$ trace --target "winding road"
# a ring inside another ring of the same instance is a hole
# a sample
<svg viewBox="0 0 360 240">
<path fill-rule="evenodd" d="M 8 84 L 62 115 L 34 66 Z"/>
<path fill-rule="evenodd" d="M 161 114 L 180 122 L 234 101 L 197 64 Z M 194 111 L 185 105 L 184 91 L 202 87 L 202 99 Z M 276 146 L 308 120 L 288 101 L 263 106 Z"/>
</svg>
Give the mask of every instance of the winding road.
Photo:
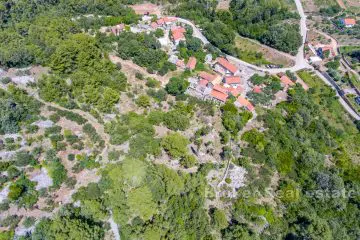
<svg viewBox="0 0 360 240">
<path fill-rule="evenodd" d="M 239 65 L 244 66 L 257 71 L 270 73 L 271 74 L 276 74 L 282 72 L 284 72 L 288 70 L 294 72 L 307 68 L 313 70 L 320 78 L 322 80 L 329 86 L 335 90 L 337 90 L 326 77 L 324 77 L 322 73 L 312 67 L 306 60 L 304 54 L 304 45 L 306 41 L 307 33 L 308 29 L 306 24 L 306 20 L 307 16 L 305 15 L 301 0 L 294 0 L 298 12 L 300 16 L 300 24 L 299 22 L 300 29 L 300 33 L 302 37 L 302 43 L 295 58 L 295 64 L 293 67 L 285 68 L 271 68 L 273 69 L 264 68 L 253 65 L 235 57 L 230 55 L 226 55 L 227 59 Z M 189 25 L 193 28 L 193 36 L 199 38 L 205 45 L 210 43 L 197 26 L 189 20 L 181 18 L 177 18 L 178 22 L 180 22 Z M 336 92 L 340 103 L 353 119 L 360 120 L 360 115 L 353 111 L 352 107 L 341 97 L 337 91 Z M 327 35 L 332 41 L 336 41 L 332 37 Z"/>
<path fill-rule="evenodd" d="M 229 60 L 237 64 L 245 66 L 257 71 L 266 72 L 274 74 L 287 71 L 287 70 L 295 72 L 302 69 L 307 68 L 312 68 L 312 66 L 308 64 L 304 56 L 304 44 L 306 40 L 307 31 L 306 20 L 306 16 L 302 7 L 301 0 L 294 0 L 299 14 L 301 18 L 300 21 L 300 33 L 302 37 L 302 44 L 298 51 L 298 52 L 295 58 L 295 64 L 293 67 L 285 68 L 271 68 L 273 69 L 259 67 L 246 62 L 242 60 L 230 55 L 225 55 Z M 198 38 L 205 44 L 211 43 L 207 39 L 202 33 L 199 28 L 195 26 L 192 22 L 186 19 L 180 18 L 176 18 L 180 22 L 192 26 L 193 30 L 193 36 Z"/>
</svg>

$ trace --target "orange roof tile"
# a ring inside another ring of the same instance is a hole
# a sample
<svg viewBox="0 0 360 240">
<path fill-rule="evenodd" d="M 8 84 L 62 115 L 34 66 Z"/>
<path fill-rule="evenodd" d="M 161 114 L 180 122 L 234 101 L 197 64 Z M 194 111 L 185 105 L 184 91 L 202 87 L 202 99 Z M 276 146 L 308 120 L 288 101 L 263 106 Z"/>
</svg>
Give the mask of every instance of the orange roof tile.
<svg viewBox="0 0 360 240">
<path fill-rule="evenodd" d="M 183 28 L 181 27 L 177 28 L 174 28 L 171 30 L 173 39 L 176 41 L 176 40 L 185 39 L 184 33 L 187 31 Z"/>
<path fill-rule="evenodd" d="M 203 87 L 207 86 L 208 82 L 207 80 L 203 79 L 202 78 L 199 82 L 200 87 L 201 86 L 205 86 Z"/>
<path fill-rule="evenodd" d="M 217 59 L 217 63 L 221 65 L 223 67 L 229 71 L 234 74 L 235 73 L 236 73 L 238 69 L 237 68 L 236 66 L 232 64 L 224 58 L 220 58 L 222 57 L 218 58 Z"/>
<path fill-rule="evenodd" d="M 217 91 L 213 89 L 210 94 L 213 97 L 221 101 L 225 102 L 228 97 L 229 96 L 225 93 Z"/>
<path fill-rule="evenodd" d="M 344 24 L 347 25 L 355 25 L 356 24 L 356 20 L 351 18 L 345 18 L 344 20 Z"/>
<path fill-rule="evenodd" d="M 215 85 L 214 85 L 213 89 L 220 92 L 225 93 L 229 92 L 228 91 L 228 89 L 218 84 L 217 84 Z"/>
<path fill-rule="evenodd" d="M 158 27 L 158 24 L 155 22 L 153 22 L 149 25 L 154 29 Z"/>
<path fill-rule="evenodd" d="M 195 69 L 196 63 L 197 63 L 197 59 L 194 57 L 190 57 L 187 64 L 187 68 L 191 70 Z"/>
<path fill-rule="evenodd" d="M 283 75 L 280 79 L 283 84 L 291 86 L 296 85 L 285 75 Z"/>
<path fill-rule="evenodd" d="M 211 82 L 215 80 L 217 76 L 215 75 L 210 74 L 206 72 L 202 71 L 201 73 L 200 71 L 199 77 L 206 80 Z"/>
<path fill-rule="evenodd" d="M 230 88 L 230 90 L 229 90 L 231 94 L 235 97 L 239 96 L 244 90 L 241 86 L 236 87 L 238 88 Z"/>
<path fill-rule="evenodd" d="M 242 82 L 240 77 L 238 76 L 233 76 L 229 77 L 225 77 L 225 83 L 230 84 L 240 84 Z"/>
<path fill-rule="evenodd" d="M 241 96 L 240 95 L 237 99 L 237 101 L 241 107 L 246 107 L 249 111 L 253 111 L 254 110 L 254 106 L 245 98 Z"/>
<path fill-rule="evenodd" d="M 163 18 L 159 19 L 155 22 L 159 25 L 163 25 L 165 22 Z"/>
</svg>

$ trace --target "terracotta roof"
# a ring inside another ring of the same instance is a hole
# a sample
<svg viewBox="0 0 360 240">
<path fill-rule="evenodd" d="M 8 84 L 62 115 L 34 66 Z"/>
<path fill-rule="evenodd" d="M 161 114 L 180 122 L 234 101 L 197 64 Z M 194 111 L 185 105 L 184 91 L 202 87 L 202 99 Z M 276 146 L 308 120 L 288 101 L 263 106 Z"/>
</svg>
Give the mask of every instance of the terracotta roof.
<svg viewBox="0 0 360 240">
<path fill-rule="evenodd" d="M 215 75 L 210 74 L 206 72 L 202 71 L 201 73 L 200 71 L 199 77 L 208 81 L 211 82 L 215 80 L 217 76 Z"/>
<path fill-rule="evenodd" d="M 225 83 L 230 84 L 240 84 L 242 82 L 240 77 L 238 76 L 233 76 L 229 77 L 225 77 Z"/>
<path fill-rule="evenodd" d="M 217 91 L 213 89 L 210 94 L 213 97 L 221 101 L 225 102 L 228 97 L 229 96 L 225 93 Z"/>
<path fill-rule="evenodd" d="M 185 39 L 184 33 L 187 31 L 183 28 L 181 27 L 177 28 L 174 28 L 171 30 L 173 39 L 176 41 L 176 40 Z"/>
<path fill-rule="evenodd" d="M 331 51 L 332 49 L 333 48 L 329 46 L 325 46 L 321 48 L 323 52 L 325 51 L 329 51 L 327 50 Z"/>
<path fill-rule="evenodd" d="M 345 25 L 355 25 L 356 24 L 356 20 L 351 18 L 346 18 L 343 20 Z"/>
<path fill-rule="evenodd" d="M 244 90 L 241 86 L 236 87 L 238 88 L 230 88 L 229 92 L 235 97 L 236 97 L 241 94 Z"/>
<path fill-rule="evenodd" d="M 196 63 L 197 63 L 197 59 L 194 57 L 190 57 L 187 64 L 187 68 L 191 70 L 195 69 Z"/>
<path fill-rule="evenodd" d="M 253 88 L 253 92 L 257 93 L 261 93 L 262 92 L 262 88 L 260 86 L 256 86 Z"/>
<path fill-rule="evenodd" d="M 207 86 L 208 82 L 207 80 L 203 79 L 202 78 L 199 82 L 200 87 L 201 86 L 205 86 L 203 87 Z"/>
<path fill-rule="evenodd" d="M 158 24 L 156 22 L 152 22 L 150 25 L 153 29 L 154 27 L 154 29 L 158 27 Z"/>
<path fill-rule="evenodd" d="M 253 111 L 254 110 L 254 106 L 245 98 L 241 96 L 240 95 L 237 99 L 238 104 L 242 107 L 246 107 L 249 111 Z"/>
<path fill-rule="evenodd" d="M 217 84 L 215 85 L 214 85 L 213 89 L 220 92 L 225 93 L 229 92 L 228 91 L 228 89 L 218 84 Z"/>
<path fill-rule="evenodd" d="M 283 84 L 291 86 L 296 85 L 285 75 L 283 75 L 280 79 L 280 80 Z"/>
<path fill-rule="evenodd" d="M 155 22 L 159 25 L 163 25 L 165 22 L 163 18 L 159 19 Z"/>
<path fill-rule="evenodd" d="M 232 73 L 233 73 L 233 74 L 237 72 L 237 70 L 238 70 L 236 66 L 232 64 L 224 58 L 217 58 L 217 63 L 219 64 L 226 69 Z"/>
</svg>

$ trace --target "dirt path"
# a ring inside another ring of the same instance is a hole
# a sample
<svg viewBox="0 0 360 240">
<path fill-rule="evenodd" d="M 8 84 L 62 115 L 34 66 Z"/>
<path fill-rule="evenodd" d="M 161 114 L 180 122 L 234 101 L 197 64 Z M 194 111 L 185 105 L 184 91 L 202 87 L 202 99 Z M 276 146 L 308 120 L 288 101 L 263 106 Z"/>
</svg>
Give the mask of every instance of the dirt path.
<svg viewBox="0 0 360 240">
<path fill-rule="evenodd" d="M 313 31 L 323 36 L 327 39 L 330 39 L 331 41 L 330 46 L 332 47 L 333 51 L 336 54 L 334 55 L 338 55 L 339 54 L 338 49 L 338 43 L 336 39 L 329 35 L 323 32 L 316 29 L 313 29 Z"/>
<path fill-rule="evenodd" d="M 345 9 L 346 9 L 346 7 L 343 1 L 344 0 L 337 0 L 338 5 L 342 8 Z"/>
</svg>

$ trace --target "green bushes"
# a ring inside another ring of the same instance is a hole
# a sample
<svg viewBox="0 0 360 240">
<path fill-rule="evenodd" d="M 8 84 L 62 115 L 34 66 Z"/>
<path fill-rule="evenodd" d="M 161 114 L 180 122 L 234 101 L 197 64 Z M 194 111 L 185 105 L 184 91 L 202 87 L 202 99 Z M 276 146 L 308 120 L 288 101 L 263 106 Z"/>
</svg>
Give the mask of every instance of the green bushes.
<svg viewBox="0 0 360 240">
<path fill-rule="evenodd" d="M 245 125 L 252 117 L 252 113 L 247 111 L 244 111 L 239 113 L 238 110 L 234 104 L 228 101 L 225 105 L 223 105 L 221 109 L 222 111 L 222 123 L 226 130 L 234 136 L 238 135 L 237 134 Z M 223 136 L 226 137 L 226 135 Z"/>
<path fill-rule="evenodd" d="M 174 158 L 184 157 L 187 155 L 188 149 L 187 151 L 187 146 L 189 143 L 188 139 L 182 136 L 181 134 L 177 133 L 172 133 L 164 137 L 161 143 L 162 147 L 167 151 L 170 156 Z"/>
<path fill-rule="evenodd" d="M 83 129 L 84 133 L 88 135 L 93 143 L 98 143 L 102 145 L 103 140 L 99 134 L 98 134 L 96 130 L 90 123 L 86 123 L 83 127 Z"/>
<path fill-rule="evenodd" d="M 16 201 L 18 206 L 21 207 L 29 208 L 31 207 L 37 202 L 38 198 L 38 194 L 36 190 L 35 189 L 35 183 L 30 181 L 25 175 L 21 175 L 15 182 L 11 184 L 9 188 L 9 192 L 8 196 L 11 201 Z"/>
<path fill-rule="evenodd" d="M 87 122 L 87 120 L 81 116 L 81 115 L 70 111 L 57 109 L 52 107 L 48 107 L 49 110 L 51 111 L 55 111 L 60 117 L 64 117 L 69 120 L 78 123 L 80 125 L 82 125 Z"/>
<path fill-rule="evenodd" d="M 165 88 L 168 93 L 172 95 L 176 96 L 184 94 L 187 89 L 189 85 L 189 82 L 186 80 L 182 78 L 178 77 L 171 77 L 169 81 Z"/>
<path fill-rule="evenodd" d="M 51 177 L 53 181 L 53 185 L 55 188 L 59 188 L 62 183 L 67 179 L 67 172 L 65 168 L 61 163 L 61 159 L 56 156 L 56 152 L 52 149 L 46 152 L 46 156 L 45 159 L 44 164 L 48 171 L 50 176 Z"/>
<path fill-rule="evenodd" d="M 164 119 L 163 119 L 165 126 L 172 130 L 178 130 L 185 131 L 190 125 L 189 117 L 186 115 L 177 110 L 171 110 L 164 115 Z"/>
<path fill-rule="evenodd" d="M 166 74 L 170 70 L 174 70 L 174 65 L 168 62 L 166 53 L 160 49 L 160 44 L 154 36 L 150 34 L 141 33 L 137 34 L 129 32 L 124 32 L 120 34 L 118 44 L 118 53 L 121 58 L 125 59 L 132 59 L 137 65 L 145 67 L 150 73 L 157 72 L 162 75 Z"/>
<path fill-rule="evenodd" d="M 34 157 L 29 153 L 25 151 L 20 151 L 16 153 L 13 159 L 14 163 L 16 166 L 23 167 L 29 165 L 35 165 L 36 163 L 36 161 Z"/>
</svg>

